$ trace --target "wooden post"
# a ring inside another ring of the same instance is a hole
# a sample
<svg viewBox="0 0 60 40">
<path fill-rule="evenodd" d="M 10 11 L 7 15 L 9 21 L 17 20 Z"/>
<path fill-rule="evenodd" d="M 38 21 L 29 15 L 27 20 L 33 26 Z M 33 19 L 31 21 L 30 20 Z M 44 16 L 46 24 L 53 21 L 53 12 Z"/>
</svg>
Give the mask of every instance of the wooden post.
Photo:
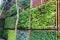
<svg viewBox="0 0 60 40">
<path fill-rule="evenodd" d="M 59 18 L 59 0 L 56 0 L 56 29 L 57 27 L 56 34 L 56 40 L 58 40 L 58 32 L 59 28 L 58 30 Z"/>
<path fill-rule="evenodd" d="M 18 25 L 19 17 L 19 8 L 17 4 L 19 3 L 17 3 L 18 1 L 19 0 L 15 0 L 16 4 L 17 15 L 15 16 L 17 16 L 16 20 L 15 31 L 15 39 L 13 40 L 16 40 L 16 33 Z"/>
<path fill-rule="evenodd" d="M 58 9 L 58 26 L 60 29 L 60 2 L 59 0 Z"/>
<path fill-rule="evenodd" d="M 50 2 L 52 2 L 52 0 L 47 0 Z"/>
<path fill-rule="evenodd" d="M 43 3 L 43 0 L 30 0 L 30 9 L 39 5 Z M 29 22 L 28 29 L 30 29 L 31 17 L 31 13 L 29 11 Z M 30 30 L 28 30 L 28 40 L 30 40 Z"/>
</svg>

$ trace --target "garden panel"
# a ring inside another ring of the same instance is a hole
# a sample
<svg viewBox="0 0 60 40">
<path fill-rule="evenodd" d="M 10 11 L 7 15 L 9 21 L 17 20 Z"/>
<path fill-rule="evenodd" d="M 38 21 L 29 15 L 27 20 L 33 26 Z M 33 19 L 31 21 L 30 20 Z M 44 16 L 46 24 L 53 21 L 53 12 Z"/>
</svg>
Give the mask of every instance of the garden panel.
<svg viewBox="0 0 60 40">
<path fill-rule="evenodd" d="M 56 40 L 56 35 L 55 31 L 45 31 L 35 30 L 31 30 L 30 36 L 30 40 Z"/>
<path fill-rule="evenodd" d="M 17 30 L 16 39 L 17 40 L 28 40 L 28 31 L 26 30 Z"/>
<path fill-rule="evenodd" d="M 38 29 L 45 28 L 55 28 L 55 22 L 56 14 L 55 16 L 56 12 L 55 9 L 56 11 L 56 2 L 54 1 L 51 2 L 47 2 L 36 7 L 30 9 L 32 10 L 30 10 L 31 16 L 31 28 L 36 28 L 34 29 L 38 28 L 36 29 L 40 28 Z"/>
</svg>

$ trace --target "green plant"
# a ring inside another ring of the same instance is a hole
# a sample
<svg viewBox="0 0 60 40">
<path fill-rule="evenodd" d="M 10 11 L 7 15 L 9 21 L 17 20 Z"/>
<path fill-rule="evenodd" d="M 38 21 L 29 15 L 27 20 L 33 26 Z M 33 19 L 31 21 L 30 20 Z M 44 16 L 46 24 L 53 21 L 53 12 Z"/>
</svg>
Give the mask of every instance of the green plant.
<svg viewBox="0 0 60 40">
<path fill-rule="evenodd" d="M 5 12 L 4 12 L 6 16 L 7 17 L 13 15 L 17 13 L 16 10 L 16 3 L 13 3 L 11 8 L 10 6 L 10 9 Z M 18 10 L 21 11 L 22 10 L 22 6 L 26 11 L 27 7 L 28 9 L 30 5 L 30 0 L 26 0 L 28 1 L 24 0 L 25 1 L 25 3 L 24 6 L 22 1 L 24 1 L 22 0 L 18 0 L 18 4 L 17 4 L 21 9 Z"/>
<path fill-rule="evenodd" d="M 0 38 L 2 36 L 3 30 L 0 30 Z"/>
<path fill-rule="evenodd" d="M 16 4 L 13 4 L 13 5 L 10 9 L 5 12 L 6 17 L 7 16 L 10 16 L 14 14 L 16 14 Z"/>
<path fill-rule="evenodd" d="M 6 18 L 4 27 L 7 28 L 14 28 L 15 26 L 16 20 L 16 16 L 12 16 L 14 17 L 8 17 Z"/>
<path fill-rule="evenodd" d="M 34 8 L 30 9 L 28 9 L 19 13 L 19 18 L 18 27 L 23 27 L 24 28 L 28 27 L 29 15 L 30 13 L 31 15 L 31 28 L 48 28 L 52 27 L 49 25 L 52 25 L 55 23 L 55 13 L 56 7 L 55 6 L 55 2 L 48 2 L 48 3 L 40 5 Z M 5 21 L 5 27 L 9 27 L 11 23 L 11 27 L 14 27 L 15 26 L 16 16 L 12 16 L 14 17 L 7 17 Z M 55 26 L 52 26 L 53 27 Z"/>
<path fill-rule="evenodd" d="M 15 31 L 13 30 L 8 30 L 8 40 L 14 40 L 15 35 Z"/>
<path fill-rule="evenodd" d="M 60 40 L 60 29 L 58 32 L 58 40 Z"/>
<path fill-rule="evenodd" d="M 24 28 L 28 27 L 28 15 L 29 11 L 22 11 L 19 15 L 20 19 L 19 17 L 18 26 L 19 27 L 26 27 Z"/>
<path fill-rule="evenodd" d="M 18 6 L 22 8 L 26 9 L 30 7 L 30 0 L 18 0 Z"/>
<path fill-rule="evenodd" d="M 51 25 L 55 23 L 55 10 L 56 6 L 55 8 L 55 2 L 49 2 L 45 4 L 43 4 L 41 5 L 31 9 L 30 12 L 31 10 L 31 28 L 44 28 L 51 27 L 48 25 Z M 53 25 L 53 27 L 54 27 L 54 26 Z"/>
<path fill-rule="evenodd" d="M 55 31 L 46 31 L 34 30 L 36 31 L 32 30 L 31 31 L 30 36 L 30 40 L 56 40 L 56 35 Z"/>
<path fill-rule="evenodd" d="M 28 40 L 28 31 L 24 30 L 17 30 L 16 36 L 16 40 Z"/>
<path fill-rule="evenodd" d="M 18 23 L 18 27 L 28 27 L 28 11 L 24 11 L 20 13 L 19 16 L 20 17 Z M 9 17 L 6 18 L 5 23 L 5 28 L 14 28 L 15 27 L 16 19 L 16 14 L 15 16 Z"/>
<path fill-rule="evenodd" d="M 8 30 L 4 30 L 3 37 L 7 40 L 8 36 Z"/>
</svg>

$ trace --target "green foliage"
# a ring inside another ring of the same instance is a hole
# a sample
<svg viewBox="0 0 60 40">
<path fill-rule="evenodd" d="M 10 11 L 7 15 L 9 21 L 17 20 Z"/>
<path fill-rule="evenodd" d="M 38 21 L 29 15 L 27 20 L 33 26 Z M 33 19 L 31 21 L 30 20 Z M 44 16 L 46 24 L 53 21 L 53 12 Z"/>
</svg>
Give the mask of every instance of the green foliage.
<svg viewBox="0 0 60 40">
<path fill-rule="evenodd" d="M 0 10 L 2 7 L 2 5 L 0 5 Z"/>
<path fill-rule="evenodd" d="M 14 15 L 12 14 L 16 14 L 16 3 L 13 3 L 11 8 L 5 12 L 6 17 L 9 16 Z M 24 1 L 22 0 L 18 0 L 18 5 L 21 9 L 19 10 L 22 10 L 22 6 L 25 10 L 28 8 L 29 8 L 30 4 L 30 0 L 26 0 L 28 1 L 24 0 L 26 2 L 25 3 L 26 4 L 22 5 L 24 3 L 21 1 Z"/>
<path fill-rule="evenodd" d="M 26 9 L 30 7 L 30 0 L 18 0 L 18 6 L 22 8 Z"/>
<path fill-rule="evenodd" d="M 2 36 L 2 32 L 3 32 L 0 28 L 0 38 Z"/>
<path fill-rule="evenodd" d="M 14 40 L 15 35 L 15 31 L 13 30 L 8 30 L 8 40 Z"/>
<path fill-rule="evenodd" d="M 60 40 L 60 29 L 58 32 L 58 40 Z"/>
<path fill-rule="evenodd" d="M 16 16 L 12 16 L 14 17 L 8 17 L 6 18 L 4 27 L 7 28 L 14 28 L 15 26 L 16 20 Z"/>
<path fill-rule="evenodd" d="M 28 21 L 29 18 L 28 17 L 30 12 L 31 16 L 31 28 L 50 28 L 51 26 L 50 25 L 54 24 L 55 22 L 55 10 L 56 6 L 55 8 L 55 2 L 48 2 L 48 3 L 40 5 L 34 8 L 30 9 L 20 12 L 19 17 L 18 27 L 23 27 L 24 28 L 28 27 L 28 23 L 29 19 Z M 12 16 L 14 17 L 7 17 L 5 21 L 5 27 L 14 27 L 15 26 L 16 16 Z M 48 25 L 49 25 L 50 26 L 48 26 Z M 53 27 L 54 26 L 52 26 L 52 27 Z"/>
<path fill-rule="evenodd" d="M 28 11 L 24 11 L 20 13 L 19 15 L 20 19 L 19 17 L 18 27 L 28 27 Z M 5 21 L 5 28 L 14 28 L 15 26 L 16 20 L 16 16 L 11 16 L 13 17 L 7 17 Z"/>
<path fill-rule="evenodd" d="M 24 11 L 20 13 L 19 16 L 20 17 L 18 23 L 18 27 L 28 27 L 28 15 L 29 11 Z"/>
<path fill-rule="evenodd" d="M 47 25 L 51 25 L 55 23 L 55 11 L 54 11 L 56 7 L 55 6 L 55 2 L 49 2 L 45 4 L 40 5 L 42 6 L 38 6 L 34 8 L 33 8 L 29 11 L 31 11 L 31 28 L 45 28 L 50 27 Z"/>
<path fill-rule="evenodd" d="M 30 34 L 30 40 L 56 40 L 56 33 L 53 31 L 39 31 L 35 30 L 35 31 L 32 30 Z"/>
<path fill-rule="evenodd" d="M 4 30 L 3 37 L 7 40 L 8 36 L 8 30 Z"/>
<path fill-rule="evenodd" d="M 16 4 L 12 4 L 14 5 L 7 11 L 5 15 L 8 16 L 12 16 L 10 15 L 16 14 Z"/>
<path fill-rule="evenodd" d="M 28 31 L 24 30 L 17 30 L 16 36 L 16 40 L 28 40 Z"/>
</svg>

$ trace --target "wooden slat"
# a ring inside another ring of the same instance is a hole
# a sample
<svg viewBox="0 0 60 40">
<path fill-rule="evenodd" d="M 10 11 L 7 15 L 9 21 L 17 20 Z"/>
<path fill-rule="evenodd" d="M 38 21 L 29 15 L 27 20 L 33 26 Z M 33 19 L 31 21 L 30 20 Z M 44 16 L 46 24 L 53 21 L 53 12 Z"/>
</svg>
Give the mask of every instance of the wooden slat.
<svg viewBox="0 0 60 40">
<path fill-rule="evenodd" d="M 29 22 L 28 29 L 30 29 L 31 17 L 31 15 L 29 11 L 29 15 L 28 19 L 29 17 Z M 30 30 L 28 30 L 28 40 L 30 40 Z"/>
<path fill-rule="evenodd" d="M 60 29 L 60 3 L 58 3 L 58 26 Z"/>
<path fill-rule="evenodd" d="M 58 40 L 58 29 L 56 32 L 56 40 Z"/>
</svg>

